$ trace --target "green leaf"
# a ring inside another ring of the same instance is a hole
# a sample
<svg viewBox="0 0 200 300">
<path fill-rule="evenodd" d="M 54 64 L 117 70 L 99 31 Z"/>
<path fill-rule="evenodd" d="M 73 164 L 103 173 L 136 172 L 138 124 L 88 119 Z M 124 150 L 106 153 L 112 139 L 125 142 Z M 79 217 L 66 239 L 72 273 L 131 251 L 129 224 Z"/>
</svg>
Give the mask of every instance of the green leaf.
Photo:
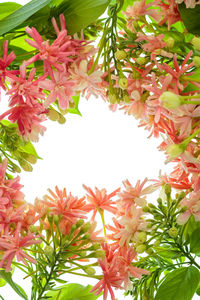
<svg viewBox="0 0 200 300">
<path fill-rule="evenodd" d="M 156 295 L 155 300 L 191 300 L 196 291 L 197 290 L 200 279 L 200 273 L 195 267 L 191 266 L 189 267 L 182 267 L 175 270 L 169 273 L 164 279 L 159 287 Z"/>
<path fill-rule="evenodd" d="M 4 19 L 6 17 L 11 14 L 15 11 L 21 7 L 21 5 L 17 3 L 13 2 L 6 2 L 4 3 L 0 3 L 0 20 Z"/>
<path fill-rule="evenodd" d="M 190 240 L 190 248 L 191 252 L 197 254 L 195 255 L 200 255 L 200 230 L 198 229 L 196 229 L 196 231 L 195 229 L 191 235 Z"/>
<path fill-rule="evenodd" d="M 179 4 L 178 7 L 180 14 L 184 24 L 188 31 L 189 32 L 196 35 L 200 35 L 200 17 L 199 19 L 200 11 L 200 6 L 198 5 L 196 5 L 196 7 L 192 9 L 190 8 L 186 8 L 185 3 L 181 3 L 183 4 Z"/>
<path fill-rule="evenodd" d="M 90 293 L 92 286 L 89 285 L 87 286 L 86 287 L 79 284 L 73 283 L 72 283 L 60 287 L 53 291 L 50 291 L 44 296 L 53 297 L 49 299 L 56 299 L 56 298 L 59 294 L 59 300 L 95 300 L 101 295 L 96 296 L 92 293 Z"/>
<path fill-rule="evenodd" d="M 157 254 L 161 256 L 166 258 L 170 258 L 174 259 L 182 256 L 183 255 L 178 249 L 172 248 L 156 247 L 153 248 L 156 250 Z"/>
<path fill-rule="evenodd" d="M 76 95 L 78 96 L 72 96 L 73 102 L 75 103 L 75 107 L 71 108 L 68 108 L 68 112 L 74 114 L 76 114 L 82 116 L 81 113 L 78 108 L 79 103 L 80 99 L 80 95 Z"/>
<path fill-rule="evenodd" d="M 68 0 L 64 0 L 58 8 L 57 14 L 64 13 L 66 20 L 66 25 L 67 29 L 70 34 L 73 34 L 80 31 L 82 29 L 83 29 L 98 19 L 98 17 L 102 15 L 106 9 L 109 3 L 109 0 L 72 0 L 74 1 Z"/>
<path fill-rule="evenodd" d="M 41 1 L 35 0 L 33 0 L 28 3 L 17 10 L 13 13 L 8 16 L 2 20 L 0 20 L 0 35 L 2 35 L 10 31 L 15 28 L 21 24 L 31 16 L 37 12 L 45 6 L 50 3 L 51 0 L 39 0 Z"/>
<path fill-rule="evenodd" d="M 29 143 L 25 144 L 25 146 L 21 147 L 20 146 L 18 150 L 25 153 L 30 154 L 34 156 L 39 159 L 41 159 L 41 157 L 39 157 L 32 143 L 31 142 L 27 142 Z"/>
<path fill-rule="evenodd" d="M 20 297 L 26 300 L 28 300 L 28 298 L 24 290 L 12 280 L 12 276 L 11 272 L 5 272 L 4 270 L 0 270 L 0 277 L 2 277 L 13 289 Z"/>
</svg>

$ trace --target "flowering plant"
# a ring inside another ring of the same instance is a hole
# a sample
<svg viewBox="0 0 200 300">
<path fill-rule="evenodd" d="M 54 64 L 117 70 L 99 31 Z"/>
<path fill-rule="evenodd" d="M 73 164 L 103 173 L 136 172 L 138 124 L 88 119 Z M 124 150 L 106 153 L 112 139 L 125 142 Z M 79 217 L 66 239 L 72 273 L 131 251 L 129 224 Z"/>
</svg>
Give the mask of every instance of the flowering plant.
<svg viewBox="0 0 200 300">
<path fill-rule="evenodd" d="M 10 284 L 17 294 L 24 299 L 36 300 L 45 299 L 97 299 L 101 294 L 105 300 L 109 297 L 115 300 L 114 289 L 122 289 L 134 299 L 154 300 L 191 300 L 195 293 L 200 296 L 200 145 L 200 36 L 199 21 L 200 1 L 192 0 L 72 0 L 33 0 L 23 6 L 13 2 L 0 3 L 0 87 L 9 97 L 8 110 L 0 114 L 0 285 Z M 34 204 L 27 203 L 21 190 L 20 177 L 13 174 L 22 170 L 32 171 L 32 165 L 40 158 L 33 145 L 46 130 L 43 124 L 47 118 L 63 124 L 67 113 L 80 114 L 79 107 L 80 94 L 87 99 L 92 95 L 98 96 L 108 103 L 112 111 L 119 109 L 139 120 L 139 125 L 150 131 L 150 137 L 162 137 L 163 141 L 158 149 L 166 153 L 166 163 L 172 162 L 176 165 L 169 175 L 160 173 L 157 179 L 146 179 L 132 183 L 128 180 L 123 181 L 124 186 L 108 194 L 106 189 L 91 188 L 83 185 L 86 194 L 79 198 L 58 187 L 49 191 L 42 199 L 36 198 Z M 32 282 L 32 288 L 29 295 L 11 278 L 15 268 L 21 269 Z M 97 279 L 96 285 L 85 287 L 75 283 L 67 284 L 65 273 Z M 151 193 L 158 199 L 152 203 L 148 198 Z M 102 224 L 101 231 L 97 222 L 98 214 Z M 97 47 L 95 40 L 100 40 Z"/>
</svg>

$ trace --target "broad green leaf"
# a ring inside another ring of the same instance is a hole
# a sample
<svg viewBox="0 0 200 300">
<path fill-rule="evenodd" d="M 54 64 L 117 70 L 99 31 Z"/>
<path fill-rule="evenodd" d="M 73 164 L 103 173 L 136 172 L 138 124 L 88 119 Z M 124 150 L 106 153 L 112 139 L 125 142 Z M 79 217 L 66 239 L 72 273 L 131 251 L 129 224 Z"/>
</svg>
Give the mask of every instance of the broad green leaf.
<svg viewBox="0 0 200 300">
<path fill-rule="evenodd" d="M 72 34 L 78 32 L 82 29 L 83 29 L 98 19 L 98 17 L 102 15 L 106 9 L 109 3 L 109 0 L 76 0 L 70 1 L 72 0 L 64 0 L 58 8 L 58 16 L 60 13 L 64 13 L 66 20 L 66 25 L 69 33 Z"/>
<path fill-rule="evenodd" d="M 174 259 L 182 256 L 183 254 L 177 249 L 170 248 L 158 247 L 154 247 L 155 251 L 156 249 L 157 254 L 161 256 L 166 258 L 170 258 Z"/>
<path fill-rule="evenodd" d="M 0 122 L 3 126 L 5 126 L 11 128 L 17 128 L 18 125 L 15 123 L 11 123 L 11 122 L 7 120 L 3 120 L 1 121 Z"/>
<path fill-rule="evenodd" d="M 2 287 L 6 285 L 8 283 L 2 278 L 0 278 L 0 287 Z"/>
<path fill-rule="evenodd" d="M 21 147 L 20 146 L 18 150 L 25 153 L 30 154 L 40 159 L 42 158 L 40 157 L 39 157 L 32 143 L 30 142 L 28 142 L 25 146 Z"/>
<path fill-rule="evenodd" d="M 33 0 L 21 7 L 13 13 L 8 16 L 2 20 L 0 20 L 0 35 L 2 35 L 10 31 L 15 28 L 21 24 L 31 16 L 37 12 L 45 6 L 50 3 L 51 0 L 39 0 L 41 1 L 35 0 Z"/>
<path fill-rule="evenodd" d="M 13 2 L 3 2 L 5 3 L 0 3 L 0 20 L 4 19 L 6 17 L 11 14 L 15 11 L 21 7 L 21 5 L 17 3 Z"/>
<path fill-rule="evenodd" d="M 180 14 L 184 24 L 188 31 L 189 32 L 196 35 L 200 35 L 200 17 L 199 19 L 200 11 L 200 6 L 198 5 L 196 5 L 196 7 L 192 9 L 190 8 L 186 8 L 185 3 L 181 3 L 183 4 L 179 4 L 178 7 Z"/>
<path fill-rule="evenodd" d="M 156 295 L 155 300 L 191 300 L 196 291 L 197 290 L 200 279 L 200 273 L 195 267 L 191 266 L 189 267 L 182 267 L 175 270 L 171 272 L 167 275 L 166 276 L 159 287 Z"/>
<path fill-rule="evenodd" d="M 20 297 L 26 300 L 28 300 L 28 298 L 24 290 L 12 280 L 12 273 L 10 272 L 5 272 L 4 270 L 0 270 L 0 277 L 4 279 L 13 289 Z"/>
<path fill-rule="evenodd" d="M 101 295 L 96 296 L 92 293 L 90 293 L 90 291 L 92 288 L 93 287 L 89 285 L 87 286 L 86 287 L 79 284 L 73 283 L 59 287 L 57 290 L 51 291 L 50 291 L 45 295 L 52 298 L 48 298 L 50 299 L 56 299 L 56 298 L 59 294 L 59 300 L 95 300 Z"/>
<path fill-rule="evenodd" d="M 195 255 L 200 255 L 200 230 L 198 229 L 197 229 L 193 231 L 190 238 L 190 248 L 191 252 L 197 254 Z"/>
<path fill-rule="evenodd" d="M 76 95 L 78 96 L 74 96 L 72 97 L 74 104 L 75 102 L 75 107 L 71 108 L 68 109 L 68 112 L 73 114 L 77 114 L 81 116 L 81 114 L 78 108 L 80 97 L 80 95 Z"/>
</svg>

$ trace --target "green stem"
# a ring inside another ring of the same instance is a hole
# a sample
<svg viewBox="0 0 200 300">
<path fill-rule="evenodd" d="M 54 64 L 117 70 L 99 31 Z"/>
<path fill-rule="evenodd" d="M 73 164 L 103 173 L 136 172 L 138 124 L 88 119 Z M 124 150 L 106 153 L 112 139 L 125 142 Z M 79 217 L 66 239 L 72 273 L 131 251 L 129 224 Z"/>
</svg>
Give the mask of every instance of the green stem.
<svg viewBox="0 0 200 300">
<path fill-rule="evenodd" d="M 105 224 L 104 211 L 101 209 L 98 210 L 101 217 L 103 228 L 105 238 L 106 236 L 106 231 Z"/>
</svg>

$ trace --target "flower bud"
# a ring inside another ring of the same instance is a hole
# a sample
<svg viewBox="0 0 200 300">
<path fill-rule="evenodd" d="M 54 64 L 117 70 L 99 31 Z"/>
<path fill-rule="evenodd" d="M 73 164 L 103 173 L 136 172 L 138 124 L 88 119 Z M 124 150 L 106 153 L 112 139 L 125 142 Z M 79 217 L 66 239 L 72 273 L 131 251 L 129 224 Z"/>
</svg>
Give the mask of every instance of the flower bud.
<svg viewBox="0 0 200 300">
<path fill-rule="evenodd" d="M 113 93 L 109 93 L 108 98 L 108 100 L 111 104 L 115 104 L 117 102 L 117 98 L 115 94 Z"/>
<path fill-rule="evenodd" d="M 148 248 L 148 250 L 147 248 L 145 252 L 150 255 L 153 253 L 153 252 L 152 248 Z"/>
<path fill-rule="evenodd" d="M 19 161 L 19 163 L 23 170 L 28 172 L 32 172 L 33 170 L 32 165 L 31 167 L 31 163 L 30 165 L 26 160 L 20 158 Z"/>
<path fill-rule="evenodd" d="M 154 246 L 157 247 L 160 245 L 161 241 L 159 239 L 154 242 Z"/>
<path fill-rule="evenodd" d="M 80 251 L 79 254 L 79 256 L 84 257 L 88 254 L 87 253 L 86 251 Z"/>
<path fill-rule="evenodd" d="M 192 44 L 195 48 L 195 49 L 200 51 L 200 38 L 194 37 L 191 42 Z"/>
<path fill-rule="evenodd" d="M 145 206 L 142 207 L 143 212 L 150 212 L 150 211 L 149 207 Z"/>
<path fill-rule="evenodd" d="M 120 50 L 118 49 L 115 54 L 116 61 L 117 60 L 124 60 L 126 58 L 127 54 L 124 50 Z"/>
<path fill-rule="evenodd" d="M 47 257 L 52 257 L 54 253 L 54 249 L 50 246 L 48 245 L 44 248 L 44 252 Z"/>
<path fill-rule="evenodd" d="M 139 57 L 137 58 L 136 59 L 136 63 L 140 64 L 138 65 L 142 65 L 146 64 L 147 60 L 145 57 Z"/>
<path fill-rule="evenodd" d="M 160 198 L 158 198 L 157 201 L 159 205 L 162 205 L 162 199 Z"/>
<path fill-rule="evenodd" d="M 25 159 L 32 164 L 35 164 L 37 161 L 37 157 L 35 157 L 35 156 L 31 154 L 26 154 L 26 156 L 24 152 L 23 154 Z"/>
<path fill-rule="evenodd" d="M 85 233 L 89 230 L 90 230 L 92 225 L 88 222 L 84 224 L 81 228 L 80 233 Z"/>
<path fill-rule="evenodd" d="M 172 109 L 176 109 L 177 108 L 181 105 L 182 105 L 181 97 L 180 96 L 168 91 L 164 92 L 160 97 L 160 100 L 163 104 L 164 107 L 170 110 Z"/>
<path fill-rule="evenodd" d="M 90 267 L 84 267 L 83 269 L 85 273 L 89 275 L 90 276 L 96 275 L 95 274 L 96 272 L 94 268 Z"/>
<path fill-rule="evenodd" d="M 178 229 L 175 227 L 171 227 L 168 232 L 170 237 L 175 238 L 177 237 L 178 233 Z"/>
<path fill-rule="evenodd" d="M 147 236 L 146 232 L 136 232 L 134 235 L 134 237 L 137 243 L 142 244 L 145 242 L 146 242 Z"/>
<path fill-rule="evenodd" d="M 90 234 L 86 234 L 81 238 L 85 240 L 86 240 L 90 239 L 91 235 Z"/>
<path fill-rule="evenodd" d="M 171 37 L 170 37 L 164 42 L 166 42 L 166 46 L 169 48 L 173 48 L 174 44 L 174 39 Z"/>
<path fill-rule="evenodd" d="M 76 228 L 78 228 L 84 224 L 84 220 L 83 219 L 79 219 L 81 220 L 78 220 L 76 224 Z"/>
<path fill-rule="evenodd" d="M 37 232 L 37 227 L 34 225 L 30 225 L 29 228 L 30 232 L 33 233 Z"/>
<path fill-rule="evenodd" d="M 126 77 L 121 77 L 119 80 L 119 84 L 120 88 L 124 90 L 127 89 L 128 85 L 128 81 Z"/>
<path fill-rule="evenodd" d="M 171 186 L 169 184 L 165 184 L 164 188 L 165 190 L 166 195 L 170 195 L 171 193 Z"/>
<path fill-rule="evenodd" d="M 59 116 L 58 123 L 61 124 L 65 124 L 66 120 L 66 118 L 61 114 L 59 114 Z"/>
<path fill-rule="evenodd" d="M 100 244 L 99 243 L 95 243 L 88 249 L 91 250 L 99 250 L 100 248 Z"/>
<path fill-rule="evenodd" d="M 194 56 L 193 59 L 194 64 L 196 67 L 200 67 L 200 57 L 198 56 Z"/>
<path fill-rule="evenodd" d="M 93 252 L 91 257 L 98 258 L 104 258 L 105 256 L 105 252 L 102 250 L 98 250 L 94 252 Z"/>
<path fill-rule="evenodd" d="M 182 154 L 185 150 L 187 146 L 188 145 L 183 144 L 185 143 L 181 143 L 179 144 L 173 144 L 167 147 L 166 151 L 170 156 L 171 158 L 175 158 Z"/>
<path fill-rule="evenodd" d="M 132 71 L 132 78 L 136 80 L 136 79 L 140 79 L 141 77 L 140 73 L 134 69 Z"/>
<path fill-rule="evenodd" d="M 52 121 L 58 121 L 59 117 L 60 114 L 55 110 L 53 109 L 49 109 L 48 113 L 47 114 L 48 118 Z"/>
<path fill-rule="evenodd" d="M 136 252 L 140 254 L 141 253 L 145 252 L 146 248 L 146 245 L 144 244 L 140 244 L 142 245 L 138 245 L 136 248 Z"/>
</svg>

